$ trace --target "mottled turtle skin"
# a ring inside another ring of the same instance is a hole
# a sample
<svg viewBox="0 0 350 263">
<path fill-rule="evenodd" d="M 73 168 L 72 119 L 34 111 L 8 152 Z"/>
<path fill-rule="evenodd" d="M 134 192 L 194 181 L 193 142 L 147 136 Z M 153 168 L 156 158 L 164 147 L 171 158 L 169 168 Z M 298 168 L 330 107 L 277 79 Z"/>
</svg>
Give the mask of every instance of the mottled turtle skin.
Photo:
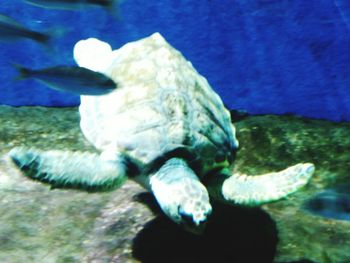
<svg viewBox="0 0 350 263">
<path fill-rule="evenodd" d="M 99 96 L 81 96 L 80 114 L 81 118 L 80 127 L 85 136 L 102 154 L 62 151 L 42 151 L 34 149 L 16 148 L 11 151 L 10 155 L 16 164 L 31 178 L 49 183 L 54 186 L 90 190 L 112 190 L 120 186 L 126 178 L 131 178 L 153 193 L 163 211 L 175 222 L 194 232 L 202 229 L 212 211 L 210 199 L 214 198 L 228 203 L 244 205 L 258 205 L 281 198 L 297 190 L 307 183 L 314 170 L 313 164 L 303 163 L 292 166 L 282 171 L 256 176 L 233 174 L 230 170 L 238 144 L 228 110 L 226 110 L 220 98 L 212 89 L 208 83 L 178 51 L 168 44 L 160 34 L 156 33 L 147 38 L 127 44 L 113 52 L 108 44 L 96 39 L 90 39 L 78 42 L 74 50 L 74 57 L 78 65 L 103 73 L 117 83 L 117 89 L 108 94 Z"/>
</svg>

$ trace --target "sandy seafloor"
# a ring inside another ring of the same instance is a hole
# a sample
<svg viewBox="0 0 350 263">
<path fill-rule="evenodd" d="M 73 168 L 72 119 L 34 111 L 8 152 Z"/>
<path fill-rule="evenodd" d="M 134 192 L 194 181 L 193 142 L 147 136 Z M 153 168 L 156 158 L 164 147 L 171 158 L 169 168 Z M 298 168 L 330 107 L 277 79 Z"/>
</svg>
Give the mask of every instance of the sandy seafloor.
<svg viewBox="0 0 350 263">
<path fill-rule="evenodd" d="M 300 191 L 280 201 L 265 205 L 257 209 L 250 209 L 214 204 L 214 213 L 202 237 L 188 234 L 160 214 L 152 196 L 145 193 L 141 187 L 130 181 L 116 191 L 108 193 L 88 193 L 71 190 L 51 189 L 48 186 L 26 179 L 11 162 L 6 154 L 14 146 L 28 146 L 43 149 L 62 149 L 95 151 L 93 147 L 85 140 L 79 129 L 79 117 L 77 108 L 10 107 L 0 106 L 0 262 L 187 262 L 337 262 L 350 262 L 350 222 L 325 218 L 310 214 L 301 209 L 301 204 L 315 193 L 332 186 L 350 181 L 349 167 L 350 163 L 350 124 L 305 119 L 291 116 L 250 116 L 235 123 L 240 147 L 234 169 L 248 173 L 263 173 L 281 169 L 298 162 L 310 161 L 316 164 L 316 172 L 310 183 Z"/>
</svg>

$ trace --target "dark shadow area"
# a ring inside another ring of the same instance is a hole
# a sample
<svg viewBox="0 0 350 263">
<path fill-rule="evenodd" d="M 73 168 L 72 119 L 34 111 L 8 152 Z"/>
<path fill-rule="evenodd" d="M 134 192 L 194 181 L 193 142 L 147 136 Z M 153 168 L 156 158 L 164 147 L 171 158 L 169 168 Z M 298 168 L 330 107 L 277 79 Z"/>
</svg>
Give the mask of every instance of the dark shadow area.
<svg viewBox="0 0 350 263">
<path fill-rule="evenodd" d="M 133 196 L 133 200 L 137 202 L 141 203 L 148 207 L 152 212 L 153 214 L 158 215 L 164 215 L 154 196 L 154 195 L 149 192 L 142 192 Z"/>
<path fill-rule="evenodd" d="M 133 256 L 137 259 L 144 263 L 167 262 L 179 262 L 184 263 L 189 262 L 193 263 L 198 262 L 221 262 L 219 263 L 232 262 L 244 263 L 255 262 L 264 263 L 272 262 L 275 255 L 277 242 L 277 233 L 275 222 L 271 219 L 269 215 L 260 209 L 249 209 L 216 203 L 213 204 L 214 212 L 207 225 L 205 232 L 201 235 L 196 235 L 186 232 L 163 215 L 159 215 L 156 219 L 149 222 L 144 229 L 140 231 L 134 240 L 133 245 Z M 143 194 L 141 197 L 137 197 L 141 202 L 145 202 L 151 205 L 153 211 L 157 212 L 151 197 Z"/>
</svg>

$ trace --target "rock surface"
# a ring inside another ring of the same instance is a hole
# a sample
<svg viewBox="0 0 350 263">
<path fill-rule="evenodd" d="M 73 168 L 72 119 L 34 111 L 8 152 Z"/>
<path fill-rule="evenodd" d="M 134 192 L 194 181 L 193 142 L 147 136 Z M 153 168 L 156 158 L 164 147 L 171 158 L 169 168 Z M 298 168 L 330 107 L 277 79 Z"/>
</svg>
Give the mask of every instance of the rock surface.
<svg viewBox="0 0 350 263">
<path fill-rule="evenodd" d="M 69 190 L 50 189 L 45 185 L 25 179 L 5 155 L 12 147 L 24 145 L 46 149 L 95 150 L 84 139 L 79 129 L 79 116 L 76 108 L 48 108 L 32 107 L 14 108 L 1 106 L 0 114 L 0 262 L 152 262 L 297 262 L 303 260 L 314 262 L 350 262 L 350 222 L 327 219 L 309 214 L 301 209 L 301 204 L 318 191 L 350 180 L 348 169 L 350 162 L 350 124 L 311 120 L 290 116 L 249 116 L 235 123 L 240 147 L 234 169 L 249 173 L 262 173 L 283 168 L 300 161 L 310 161 L 315 163 L 317 170 L 310 184 L 295 194 L 283 200 L 266 205 L 258 209 L 251 209 L 214 204 L 214 213 L 203 236 L 197 236 L 184 232 L 161 214 L 151 195 L 144 192 L 142 188 L 130 181 L 116 191 L 108 193 L 87 193 Z"/>
</svg>

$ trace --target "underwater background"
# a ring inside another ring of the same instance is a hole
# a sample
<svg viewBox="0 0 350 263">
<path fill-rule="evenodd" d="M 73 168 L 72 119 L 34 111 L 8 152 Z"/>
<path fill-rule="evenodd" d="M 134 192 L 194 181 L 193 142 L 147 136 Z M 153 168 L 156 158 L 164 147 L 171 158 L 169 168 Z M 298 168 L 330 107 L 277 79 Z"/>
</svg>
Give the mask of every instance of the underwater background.
<svg viewBox="0 0 350 263">
<path fill-rule="evenodd" d="M 75 11 L 41 8 L 27 2 L 45 2 L 45 0 L 1 0 L 0 15 L 11 17 L 29 29 L 51 35 L 49 43 L 42 44 L 29 39 L 5 40 L 0 23 L 0 262 L 10 263 L 35 262 L 110 262 L 153 263 L 162 262 L 315 263 L 350 263 L 350 122 L 350 0 L 157 0 L 120 0 L 112 11 L 100 6 L 83 8 Z M 97 151 L 84 137 L 79 127 L 79 96 L 54 90 L 33 79 L 19 80 L 18 64 L 30 69 L 39 69 L 62 65 L 76 65 L 73 59 L 73 47 L 79 40 L 94 37 L 107 42 L 116 50 L 129 42 L 149 36 L 159 31 L 169 43 L 183 54 L 221 97 L 227 108 L 244 112 L 231 112 L 240 145 L 234 165 L 234 170 L 249 174 L 262 174 L 279 170 L 299 162 L 313 162 L 317 170 L 308 184 L 300 191 L 278 202 L 270 203 L 256 209 L 215 204 L 215 213 L 203 236 L 194 236 L 182 230 L 162 215 L 153 196 L 130 179 L 117 191 L 105 193 L 92 193 L 52 188 L 25 178 L 8 156 L 8 152 L 15 147 L 32 147 L 43 150 Z M 16 106 L 45 106 L 41 107 L 20 107 Z"/>
<path fill-rule="evenodd" d="M 50 34 L 52 38 L 48 47 L 29 40 L 0 42 L 0 57 L 1 83 L 0 104 L 17 106 L 22 105 L 73 106 L 79 104 L 80 97 L 52 90 L 33 80 L 16 81 L 17 72 L 11 63 L 18 63 L 30 68 L 42 68 L 57 65 L 74 65 L 72 53 L 74 44 L 79 40 L 94 37 L 110 43 L 114 50 L 128 42 L 146 37 L 155 32 L 160 32 L 170 44 L 180 51 L 209 82 L 219 94 L 228 108 L 242 110 L 255 114 L 271 113 L 276 114 L 291 113 L 314 118 L 321 118 L 336 121 L 350 121 L 350 3 L 345 0 L 321 0 L 295 1 L 251 0 L 223 1 L 167 0 L 157 1 L 125 0 L 120 2 L 115 13 L 100 7 L 86 8 L 78 11 L 46 9 L 32 5 L 20 0 L 2 0 L 0 7 L 0 13 L 11 17 L 30 29 Z"/>
</svg>

